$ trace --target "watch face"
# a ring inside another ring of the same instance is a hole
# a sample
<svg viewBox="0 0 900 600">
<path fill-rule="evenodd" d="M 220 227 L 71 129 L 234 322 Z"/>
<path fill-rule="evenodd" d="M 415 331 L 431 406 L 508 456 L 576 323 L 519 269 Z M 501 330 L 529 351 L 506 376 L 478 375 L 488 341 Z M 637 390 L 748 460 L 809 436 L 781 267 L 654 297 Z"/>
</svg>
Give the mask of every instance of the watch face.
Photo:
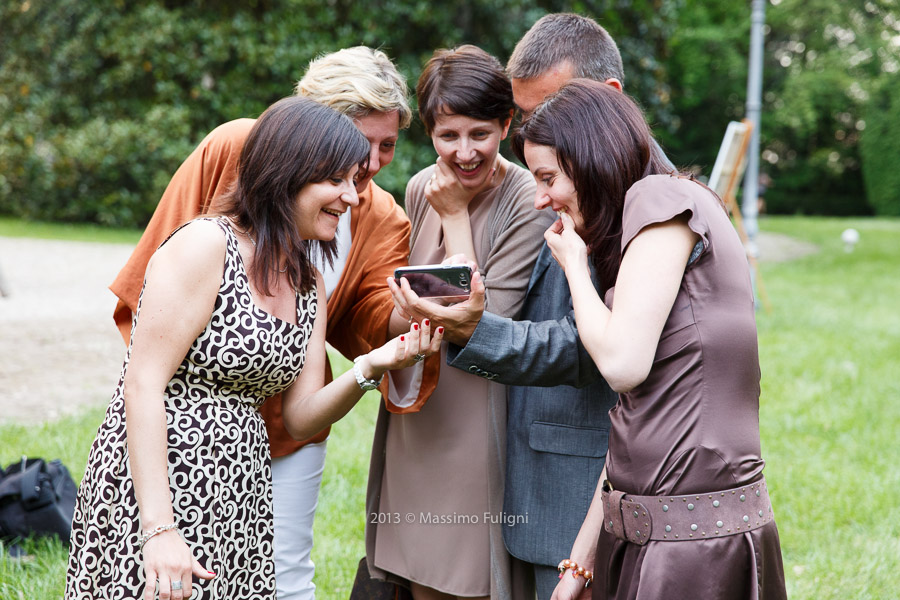
<svg viewBox="0 0 900 600">
<path fill-rule="evenodd" d="M 375 389 L 379 386 L 368 381 L 364 383 L 360 384 L 361 389 L 365 390 L 366 391 L 370 391 Z"/>
</svg>

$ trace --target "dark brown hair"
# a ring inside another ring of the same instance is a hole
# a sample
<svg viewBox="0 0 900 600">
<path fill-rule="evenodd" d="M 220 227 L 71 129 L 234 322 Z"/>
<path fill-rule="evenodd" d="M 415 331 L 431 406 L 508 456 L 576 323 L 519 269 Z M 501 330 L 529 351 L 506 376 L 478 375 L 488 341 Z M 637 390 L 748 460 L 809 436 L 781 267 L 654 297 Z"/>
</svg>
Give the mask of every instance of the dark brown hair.
<svg viewBox="0 0 900 600">
<path fill-rule="evenodd" d="M 504 124 L 514 106 L 511 85 L 500 62 L 482 49 L 472 45 L 464 45 L 451 50 L 443 49 L 436 50 L 419 77 L 416 88 L 419 115 L 429 136 L 434 127 L 437 113 L 456 114 L 484 121 L 498 119 Z"/>
<path fill-rule="evenodd" d="M 630 97 L 608 85 L 588 79 L 573 79 L 543 102 L 514 134 L 513 150 L 524 163 L 524 142 L 554 148 L 560 167 L 573 182 L 577 195 L 578 207 L 584 221 L 583 233 L 603 292 L 614 286 L 621 259 L 622 216 L 626 191 L 635 183 L 648 175 L 669 172 L 668 168 L 662 159 L 641 111 Z"/>
<path fill-rule="evenodd" d="M 369 143 L 348 117 L 306 98 L 292 97 L 280 100 L 264 111 L 252 128 L 240 156 L 237 181 L 232 191 L 224 199 L 222 211 L 252 236 L 256 247 L 250 274 L 259 291 L 268 295 L 281 259 L 285 260 L 289 280 L 295 289 L 305 292 L 315 286 L 315 271 L 310 259 L 310 253 L 317 250 L 329 264 L 336 254 L 336 241 L 303 240 L 297 229 L 297 196 L 305 185 L 343 174 L 356 165 L 365 163 L 369 155 Z"/>
</svg>

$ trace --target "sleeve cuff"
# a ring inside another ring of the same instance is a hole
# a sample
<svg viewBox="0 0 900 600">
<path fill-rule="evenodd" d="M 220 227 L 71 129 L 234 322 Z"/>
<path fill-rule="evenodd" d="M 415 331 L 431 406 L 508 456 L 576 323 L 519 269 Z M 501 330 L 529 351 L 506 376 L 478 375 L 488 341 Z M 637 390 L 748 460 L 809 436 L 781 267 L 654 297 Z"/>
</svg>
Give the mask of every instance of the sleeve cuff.
<svg viewBox="0 0 900 600">
<path fill-rule="evenodd" d="M 448 344 L 447 361 L 448 365 L 490 380 L 496 379 L 498 374 L 483 369 L 482 365 L 490 366 L 498 360 L 497 340 L 508 336 L 508 331 L 504 324 L 508 324 L 510 319 L 488 312 L 484 312 L 475 330 L 466 345 L 462 347 L 452 344 Z"/>
</svg>

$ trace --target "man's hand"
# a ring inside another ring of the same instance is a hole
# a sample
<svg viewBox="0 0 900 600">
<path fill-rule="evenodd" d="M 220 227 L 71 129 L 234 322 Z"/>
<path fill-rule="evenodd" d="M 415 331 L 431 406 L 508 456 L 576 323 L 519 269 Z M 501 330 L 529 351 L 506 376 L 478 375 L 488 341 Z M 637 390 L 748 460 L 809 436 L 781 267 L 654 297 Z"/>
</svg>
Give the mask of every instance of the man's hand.
<svg viewBox="0 0 900 600">
<path fill-rule="evenodd" d="M 421 322 L 426 318 L 432 320 L 432 327 L 439 325 L 445 328 L 444 339 L 460 346 L 464 346 L 472 335 L 483 314 L 485 289 L 481 275 L 476 271 L 472 275 L 470 296 L 467 300 L 450 306 L 446 306 L 420 297 L 412 291 L 407 280 L 401 277 L 399 287 L 393 278 L 387 278 L 399 316 Z"/>
</svg>

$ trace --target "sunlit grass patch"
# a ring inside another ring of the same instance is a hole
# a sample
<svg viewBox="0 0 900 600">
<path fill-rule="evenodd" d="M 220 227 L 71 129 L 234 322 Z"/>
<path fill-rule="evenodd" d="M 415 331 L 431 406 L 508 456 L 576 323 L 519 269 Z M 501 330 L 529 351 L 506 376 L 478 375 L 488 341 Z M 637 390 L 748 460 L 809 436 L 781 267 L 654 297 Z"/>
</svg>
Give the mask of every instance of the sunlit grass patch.
<svg viewBox="0 0 900 600">
<path fill-rule="evenodd" d="M 900 474 L 900 330 L 900 220 L 877 219 L 768 218 L 763 228 L 816 243 L 821 251 L 796 261 L 764 265 L 762 274 L 775 310 L 758 315 L 762 377 L 761 424 L 764 454 L 782 540 L 789 593 L 793 599 L 894 598 L 900 579 L 900 504 L 896 500 Z M 860 241 L 852 252 L 846 252 L 839 235 L 850 226 L 860 231 Z"/>
</svg>

